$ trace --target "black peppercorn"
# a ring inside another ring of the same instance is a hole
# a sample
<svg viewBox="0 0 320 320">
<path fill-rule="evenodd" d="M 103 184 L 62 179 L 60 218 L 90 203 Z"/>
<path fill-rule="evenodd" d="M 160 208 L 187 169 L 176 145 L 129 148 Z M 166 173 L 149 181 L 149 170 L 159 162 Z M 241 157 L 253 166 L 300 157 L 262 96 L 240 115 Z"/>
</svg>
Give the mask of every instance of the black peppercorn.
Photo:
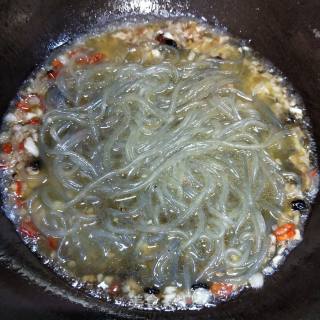
<svg viewBox="0 0 320 320">
<path fill-rule="evenodd" d="M 291 206 L 293 210 L 301 211 L 306 209 L 307 207 L 307 206 L 304 200 L 298 199 L 299 200 L 295 200 L 291 202 Z"/>
<path fill-rule="evenodd" d="M 157 287 L 153 286 L 154 287 L 150 287 L 144 288 L 144 292 L 149 294 L 153 294 L 156 295 L 160 293 L 160 291 Z"/>
</svg>

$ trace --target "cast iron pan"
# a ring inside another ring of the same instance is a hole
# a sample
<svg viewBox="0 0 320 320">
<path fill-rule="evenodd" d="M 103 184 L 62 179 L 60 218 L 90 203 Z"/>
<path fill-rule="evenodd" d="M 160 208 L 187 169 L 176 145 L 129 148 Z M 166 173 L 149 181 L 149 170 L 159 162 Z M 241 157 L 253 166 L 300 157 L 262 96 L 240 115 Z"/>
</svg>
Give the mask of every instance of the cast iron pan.
<svg viewBox="0 0 320 320">
<path fill-rule="evenodd" d="M 68 41 L 76 34 L 83 33 L 89 25 L 100 27 L 106 24 L 116 16 L 130 13 L 143 14 L 192 13 L 199 17 L 206 17 L 210 23 L 215 23 L 216 19 L 233 34 L 244 39 L 252 39 L 251 46 L 275 64 L 288 78 L 303 98 L 313 125 L 315 140 L 320 144 L 320 127 L 318 123 L 320 115 L 320 38 L 318 34 L 320 27 L 320 0 L 211 0 L 192 0 L 188 1 L 154 0 L 111 1 L 77 0 L 72 1 L 62 0 L 0 0 L 0 111 L 2 116 L 8 103 L 14 96 L 23 80 L 27 77 L 36 65 L 41 63 L 52 47 L 52 43 L 57 44 Z M 11 319 L 53 319 L 58 320 L 73 319 L 181 319 L 248 320 L 252 319 L 267 320 L 279 319 L 283 320 L 320 319 L 320 211 L 319 197 L 312 209 L 312 215 L 307 224 L 304 242 L 289 256 L 281 270 L 272 277 L 267 279 L 263 289 L 258 291 L 248 290 L 236 299 L 212 309 L 207 309 L 197 312 L 146 312 L 126 309 L 105 303 L 86 296 L 70 287 L 46 268 L 22 243 L 16 234 L 12 224 L 0 213 L 0 318 L 4 320 Z"/>
</svg>

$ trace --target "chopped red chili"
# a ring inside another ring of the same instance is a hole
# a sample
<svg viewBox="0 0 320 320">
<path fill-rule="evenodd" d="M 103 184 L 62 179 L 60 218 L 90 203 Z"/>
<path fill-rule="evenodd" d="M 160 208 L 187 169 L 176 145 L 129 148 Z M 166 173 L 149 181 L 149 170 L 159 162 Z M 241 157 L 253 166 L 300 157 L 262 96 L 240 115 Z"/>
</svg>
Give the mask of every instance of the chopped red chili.
<svg viewBox="0 0 320 320">
<path fill-rule="evenodd" d="M 65 65 L 58 59 L 54 59 L 51 63 L 52 67 L 56 69 L 60 69 Z"/>
<path fill-rule="evenodd" d="M 24 97 L 19 101 L 16 103 L 16 107 L 21 110 L 25 112 L 29 112 L 32 108 L 33 106 L 37 106 L 38 104 L 42 109 L 43 107 L 43 98 L 37 94 L 30 94 L 25 97 Z M 31 98 L 32 99 L 36 99 L 36 102 L 32 102 Z"/>
<path fill-rule="evenodd" d="M 157 41 L 161 44 L 164 44 L 165 42 L 165 38 L 163 34 L 164 33 L 161 33 L 157 35 L 155 39 Z"/>
<path fill-rule="evenodd" d="M 77 59 L 76 62 L 78 64 L 88 64 L 89 62 L 88 61 L 88 57 L 81 57 Z"/>
<path fill-rule="evenodd" d="M 226 283 L 214 282 L 211 287 L 210 289 L 213 294 L 215 295 L 227 297 L 233 292 L 233 285 L 231 284 Z"/>
<path fill-rule="evenodd" d="M 291 239 L 295 236 L 296 232 L 296 228 L 295 224 L 291 223 L 287 223 L 285 224 L 280 226 L 273 232 L 276 237 L 277 241 L 283 241 Z"/>
<path fill-rule="evenodd" d="M 105 56 L 103 53 L 99 52 L 94 54 L 90 56 L 89 57 L 89 62 L 90 64 L 94 64 L 99 62 L 106 57 Z"/>
<path fill-rule="evenodd" d="M 16 204 L 19 208 L 24 207 L 25 203 L 25 201 L 20 198 L 16 198 L 15 203 L 16 201 Z"/>
<path fill-rule="evenodd" d="M 118 295 L 120 292 L 120 285 L 118 283 L 114 282 L 115 283 L 112 283 L 108 289 L 108 293 L 111 295 Z"/>
<path fill-rule="evenodd" d="M 58 72 L 54 70 L 51 70 L 47 71 L 47 76 L 49 79 L 53 79 L 53 80 L 57 78 L 58 74 Z"/>
<path fill-rule="evenodd" d="M 22 195 L 23 186 L 22 181 L 18 180 L 15 183 L 15 192 L 18 197 L 21 197 Z"/>
<path fill-rule="evenodd" d="M 311 177 L 316 177 L 318 174 L 318 170 L 316 169 L 312 169 L 314 170 L 311 170 L 309 174 L 310 174 Z"/>
<path fill-rule="evenodd" d="M 60 70 L 64 65 L 59 59 L 54 59 L 51 63 L 52 69 L 48 70 L 47 73 L 47 77 L 54 80 L 56 79 L 58 75 Z"/>
<path fill-rule="evenodd" d="M 53 237 L 48 237 L 47 239 L 49 248 L 53 250 L 57 250 L 58 246 L 58 239 Z"/>
<path fill-rule="evenodd" d="M 22 100 L 18 102 L 17 101 L 16 106 L 17 108 L 25 112 L 29 112 L 31 110 L 31 106 L 24 100 Z"/>
<path fill-rule="evenodd" d="M 7 154 L 8 154 L 12 153 L 13 149 L 13 148 L 11 143 L 4 143 L 2 146 L 2 151 Z"/>
<path fill-rule="evenodd" d="M 39 232 L 35 225 L 34 225 L 32 221 L 29 221 L 23 220 L 20 225 L 20 226 L 18 230 L 23 236 L 26 236 L 31 238 L 35 238 L 39 236 Z"/>
<path fill-rule="evenodd" d="M 34 118 L 33 118 L 27 121 L 26 124 L 37 125 L 41 124 L 41 119 L 36 117 Z"/>
<path fill-rule="evenodd" d="M 77 64 L 84 65 L 91 64 L 95 64 L 99 62 L 105 58 L 105 55 L 102 53 L 99 52 L 91 55 L 90 55 L 78 58 L 76 61 Z"/>
<path fill-rule="evenodd" d="M 18 150 L 19 152 L 23 152 L 25 148 L 24 147 L 24 140 L 22 141 L 18 144 Z"/>
</svg>

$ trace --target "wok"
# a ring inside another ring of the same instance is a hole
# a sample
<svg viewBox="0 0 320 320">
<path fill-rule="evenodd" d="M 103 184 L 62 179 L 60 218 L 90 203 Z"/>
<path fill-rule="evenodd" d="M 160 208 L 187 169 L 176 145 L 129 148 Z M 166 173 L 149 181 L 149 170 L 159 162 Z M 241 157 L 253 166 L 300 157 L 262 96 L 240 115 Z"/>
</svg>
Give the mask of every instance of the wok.
<svg viewBox="0 0 320 320">
<path fill-rule="evenodd" d="M 130 1 L 84 0 L 69 1 L 65 0 L 0 0 L 0 111 L 2 116 L 9 102 L 14 96 L 24 79 L 28 76 L 35 66 L 40 64 L 53 47 L 65 43 L 78 34 L 84 33 L 88 27 L 102 27 L 119 15 L 138 14 L 170 15 L 191 13 L 199 17 L 205 17 L 209 23 L 219 23 L 227 27 L 232 34 L 244 39 L 251 40 L 250 45 L 271 61 L 285 74 L 304 100 L 312 124 L 316 143 L 320 144 L 320 127 L 318 123 L 320 116 L 320 2 L 316 0 L 191 0 L 187 1 L 161 0 L 134 0 Z M 128 319 L 210 319 L 221 320 L 280 319 L 284 320 L 311 319 L 320 319 L 320 217 L 319 196 L 312 207 L 312 213 L 305 230 L 305 238 L 302 244 L 292 252 L 286 262 L 275 275 L 267 279 L 262 290 L 246 290 L 238 298 L 213 308 L 199 311 L 157 312 L 132 310 L 109 304 L 87 296 L 71 287 L 44 266 L 40 262 L 19 239 L 12 224 L 0 213 L 0 319 Z"/>
</svg>

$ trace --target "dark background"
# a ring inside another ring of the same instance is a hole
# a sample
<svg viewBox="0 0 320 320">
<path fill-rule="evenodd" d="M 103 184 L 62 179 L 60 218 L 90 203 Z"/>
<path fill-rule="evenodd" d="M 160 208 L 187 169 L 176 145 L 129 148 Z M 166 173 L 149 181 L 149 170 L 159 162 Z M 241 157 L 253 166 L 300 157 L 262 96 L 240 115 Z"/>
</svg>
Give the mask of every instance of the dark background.
<svg viewBox="0 0 320 320">
<path fill-rule="evenodd" d="M 175 313 L 142 312 L 125 310 L 96 301 L 72 289 L 39 263 L 38 259 L 21 243 L 9 221 L 0 214 L 0 319 L 28 320 L 112 319 L 126 318 L 149 319 L 181 319 L 276 320 L 320 320 L 320 210 L 318 199 L 312 210 L 312 215 L 306 226 L 306 233 L 304 241 L 290 256 L 279 272 L 267 280 L 263 289 L 256 292 L 249 290 L 235 300 L 213 309 L 186 313 L 181 312 Z M 192 12 L 208 18 L 209 22 L 215 22 L 214 16 L 234 34 L 244 39 L 251 39 L 251 45 L 271 61 L 283 72 L 301 95 L 305 103 L 314 128 L 315 141 L 320 141 L 319 111 L 320 105 L 320 38 L 315 37 L 314 29 L 320 30 L 320 0 L 231 0 L 165 1 L 159 0 L 160 7 L 168 9 L 172 3 L 179 10 Z M 36 65 L 40 64 L 48 53 L 52 42 L 59 40 L 67 40 L 84 31 L 88 25 L 101 26 L 105 24 L 110 12 L 121 13 L 128 12 L 128 8 L 138 12 L 137 5 L 113 1 L 12 0 L 8 1 L 0 0 L 0 113 L 4 112 L 8 103 L 14 96 L 23 80 L 27 77 Z M 157 13 L 158 7 L 150 7 L 150 1 L 145 1 L 153 13 Z"/>
</svg>

